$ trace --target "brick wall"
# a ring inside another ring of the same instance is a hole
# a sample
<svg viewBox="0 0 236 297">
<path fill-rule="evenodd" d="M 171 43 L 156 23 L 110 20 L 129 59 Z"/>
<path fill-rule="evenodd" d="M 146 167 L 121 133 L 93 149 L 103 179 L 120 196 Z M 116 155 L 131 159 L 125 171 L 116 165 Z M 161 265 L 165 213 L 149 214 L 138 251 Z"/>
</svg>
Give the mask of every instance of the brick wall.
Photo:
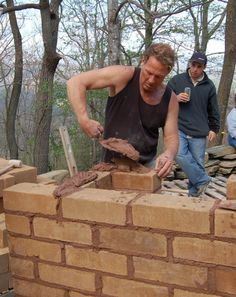
<svg viewBox="0 0 236 297">
<path fill-rule="evenodd" d="M 78 192 L 57 200 L 52 195 L 55 186 L 39 184 L 24 183 L 10 187 L 4 191 L 4 205 L 6 213 L 6 223 L 9 235 L 9 245 L 11 257 L 11 269 L 14 279 L 15 296 L 38 297 L 197 297 L 236 297 L 236 212 L 216 208 L 220 202 L 212 199 L 193 199 L 127 190 L 112 190 L 112 181 L 110 174 L 106 175 L 84 187 Z M 116 189 L 120 187 L 116 178 Z"/>
<path fill-rule="evenodd" d="M 9 264 L 9 252 L 7 238 L 7 232 L 5 222 L 5 215 L 3 212 L 3 190 L 13 185 L 27 181 L 28 182 L 36 182 L 37 178 L 37 171 L 35 167 L 31 167 L 24 164 L 21 168 L 15 168 L 4 174 L 0 176 L 0 294 L 7 291 L 12 288 L 12 281 Z M 8 165 L 8 160 L 0 158 L 0 168 L 3 168 Z"/>
</svg>

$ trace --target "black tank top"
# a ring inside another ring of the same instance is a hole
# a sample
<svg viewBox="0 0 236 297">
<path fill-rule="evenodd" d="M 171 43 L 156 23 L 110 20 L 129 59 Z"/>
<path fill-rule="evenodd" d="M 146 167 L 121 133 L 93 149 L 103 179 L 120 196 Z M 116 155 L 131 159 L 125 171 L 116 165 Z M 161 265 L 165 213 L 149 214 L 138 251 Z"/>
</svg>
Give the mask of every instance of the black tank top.
<svg viewBox="0 0 236 297">
<path fill-rule="evenodd" d="M 159 104 L 154 105 L 150 105 L 145 102 L 141 96 L 139 86 L 140 68 L 135 68 L 134 74 L 132 78 L 125 87 L 124 89 L 114 96 L 108 98 L 105 114 L 104 139 L 112 137 L 128 140 L 140 154 L 140 158 L 139 162 L 143 164 L 153 159 L 156 155 L 159 133 L 159 128 L 164 126 L 166 120 L 170 98 L 171 98 L 171 89 L 167 87 Z M 104 149 L 103 156 L 103 161 L 110 162 L 113 157 L 120 157 L 120 154 Z"/>
</svg>

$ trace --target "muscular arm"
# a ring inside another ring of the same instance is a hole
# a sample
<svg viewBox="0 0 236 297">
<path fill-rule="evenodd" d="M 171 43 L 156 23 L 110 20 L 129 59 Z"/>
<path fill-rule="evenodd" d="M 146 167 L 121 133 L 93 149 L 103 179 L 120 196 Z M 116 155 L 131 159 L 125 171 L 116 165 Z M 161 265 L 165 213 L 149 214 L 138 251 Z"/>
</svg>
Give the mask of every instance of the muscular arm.
<svg viewBox="0 0 236 297">
<path fill-rule="evenodd" d="M 163 177 L 167 176 L 170 173 L 172 165 L 173 160 L 174 160 L 177 153 L 179 144 L 178 129 L 178 110 L 179 110 L 177 98 L 174 92 L 172 92 L 172 93 L 169 105 L 167 118 L 166 121 L 163 131 L 164 148 L 164 152 L 157 158 L 156 163 L 156 169 L 158 173 L 158 176 Z"/>
<path fill-rule="evenodd" d="M 110 95 L 113 96 L 123 89 L 128 82 L 132 77 L 135 68 L 128 66 L 110 66 L 102 69 L 88 71 L 72 77 L 67 83 L 67 88 L 68 98 L 71 105 L 81 127 L 86 134 L 90 137 L 96 137 L 98 134 L 103 132 L 103 127 L 96 121 L 89 119 L 86 102 L 86 94 L 87 90 L 98 89 L 109 87 L 110 89 Z"/>
</svg>

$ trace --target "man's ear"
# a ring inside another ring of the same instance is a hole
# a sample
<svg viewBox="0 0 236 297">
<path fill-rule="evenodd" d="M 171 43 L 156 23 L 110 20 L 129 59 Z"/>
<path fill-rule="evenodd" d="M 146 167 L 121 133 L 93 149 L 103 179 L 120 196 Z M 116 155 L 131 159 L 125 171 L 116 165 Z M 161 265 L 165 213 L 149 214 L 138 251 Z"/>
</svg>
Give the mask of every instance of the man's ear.
<svg viewBox="0 0 236 297">
<path fill-rule="evenodd" d="M 141 60 L 141 66 L 142 66 L 147 62 L 147 58 L 143 57 Z"/>
</svg>

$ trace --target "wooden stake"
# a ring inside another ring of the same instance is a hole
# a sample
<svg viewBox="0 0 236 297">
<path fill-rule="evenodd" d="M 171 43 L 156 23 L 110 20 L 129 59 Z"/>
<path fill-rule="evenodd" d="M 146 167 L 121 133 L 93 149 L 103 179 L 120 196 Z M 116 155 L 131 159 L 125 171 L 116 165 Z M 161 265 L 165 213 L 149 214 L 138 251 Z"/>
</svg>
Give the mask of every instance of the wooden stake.
<svg viewBox="0 0 236 297">
<path fill-rule="evenodd" d="M 68 127 L 62 126 L 58 128 L 60 129 L 59 130 L 63 145 L 65 155 L 69 172 L 71 177 L 78 173 L 77 167 L 74 156 L 70 140 L 67 128 Z"/>
</svg>

